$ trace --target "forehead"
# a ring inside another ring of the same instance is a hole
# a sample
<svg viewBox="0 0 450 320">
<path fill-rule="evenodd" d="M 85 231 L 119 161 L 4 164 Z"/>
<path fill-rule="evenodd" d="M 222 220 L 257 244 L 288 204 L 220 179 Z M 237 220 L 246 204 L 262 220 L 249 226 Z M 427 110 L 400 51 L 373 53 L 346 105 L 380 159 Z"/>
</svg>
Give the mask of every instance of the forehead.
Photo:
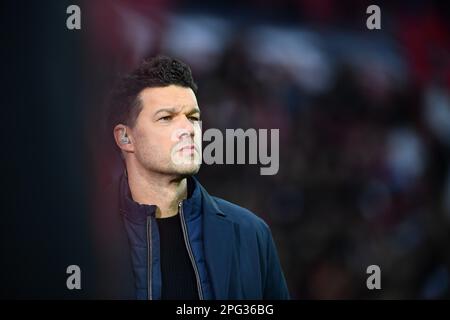
<svg viewBox="0 0 450 320">
<path fill-rule="evenodd" d="M 186 107 L 197 107 L 197 101 L 194 93 L 191 88 L 183 87 L 175 85 L 171 85 L 166 87 L 159 87 L 147 88 L 141 91 L 140 96 L 143 107 L 143 111 L 147 109 L 147 112 L 155 111 L 159 108 L 164 107 L 173 107 L 177 108 Z"/>
</svg>

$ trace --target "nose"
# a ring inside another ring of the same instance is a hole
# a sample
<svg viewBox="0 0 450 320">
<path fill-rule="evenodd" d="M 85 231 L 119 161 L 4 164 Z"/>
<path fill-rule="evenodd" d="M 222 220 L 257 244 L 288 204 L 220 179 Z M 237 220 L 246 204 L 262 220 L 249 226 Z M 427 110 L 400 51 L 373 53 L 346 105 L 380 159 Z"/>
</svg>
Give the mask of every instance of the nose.
<svg viewBox="0 0 450 320">
<path fill-rule="evenodd" d="M 195 133 L 194 126 L 194 124 L 184 115 L 183 114 L 180 126 L 177 131 L 178 131 L 178 139 L 180 140 L 184 138 L 193 138 Z"/>
</svg>

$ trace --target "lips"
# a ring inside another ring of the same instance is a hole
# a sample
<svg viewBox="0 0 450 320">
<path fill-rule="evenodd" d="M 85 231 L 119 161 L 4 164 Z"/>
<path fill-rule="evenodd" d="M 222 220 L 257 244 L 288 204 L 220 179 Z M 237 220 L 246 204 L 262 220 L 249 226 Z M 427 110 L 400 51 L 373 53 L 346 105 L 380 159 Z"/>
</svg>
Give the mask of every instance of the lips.
<svg viewBox="0 0 450 320">
<path fill-rule="evenodd" d="M 190 150 L 194 150 L 195 148 L 196 147 L 192 144 L 191 144 L 189 145 L 188 145 L 181 147 L 178 151 Z"/>
</svg>

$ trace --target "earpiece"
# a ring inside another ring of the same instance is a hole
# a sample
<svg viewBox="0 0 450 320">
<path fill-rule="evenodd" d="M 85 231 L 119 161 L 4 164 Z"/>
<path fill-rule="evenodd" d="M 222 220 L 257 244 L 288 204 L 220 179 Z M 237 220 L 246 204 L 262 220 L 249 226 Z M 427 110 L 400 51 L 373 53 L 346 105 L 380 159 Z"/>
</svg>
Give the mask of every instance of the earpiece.
<svg viewBox="0 0 450 320">
<path fill-rule="evenodd" d="M 121 144 L 129 144 L 130 142 L 129 138 L 127 137 L 126 132 L 124 132 L 121 137 L 120 140 Z"/>
</svg>

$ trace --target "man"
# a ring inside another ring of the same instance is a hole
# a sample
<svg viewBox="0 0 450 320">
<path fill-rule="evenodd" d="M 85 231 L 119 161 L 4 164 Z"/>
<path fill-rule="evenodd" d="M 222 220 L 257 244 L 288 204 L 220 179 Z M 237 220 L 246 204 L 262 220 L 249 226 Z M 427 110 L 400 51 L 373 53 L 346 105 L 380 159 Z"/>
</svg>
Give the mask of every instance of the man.
<svg viewBox="0 0 450 320">
<path fill-rule="evenodd" d="M 200 111 L 196 98 L 197 89 L 188 66 L 178 60 L 161 56 L 143 62 L 135 71 L 123 78 L 116 90 L 111 107 L 110 122 L 115 142 L 124 161 L 125 169 L 118 184 L 106 191 L 104 199 L 108 206 L 101 211 L 102 230 L 98 236 L 101 256 L 98 263 L 99 271 L 97 276 L 101 297 L 109 298 L 152 299 L 288 299 L 289 295 L 270 230 L 262 220 L 249 211 L 227 201 L 211 196 L 193 176 L 199 171 L 201 160 L 201 142 Z"/>
</svg>

